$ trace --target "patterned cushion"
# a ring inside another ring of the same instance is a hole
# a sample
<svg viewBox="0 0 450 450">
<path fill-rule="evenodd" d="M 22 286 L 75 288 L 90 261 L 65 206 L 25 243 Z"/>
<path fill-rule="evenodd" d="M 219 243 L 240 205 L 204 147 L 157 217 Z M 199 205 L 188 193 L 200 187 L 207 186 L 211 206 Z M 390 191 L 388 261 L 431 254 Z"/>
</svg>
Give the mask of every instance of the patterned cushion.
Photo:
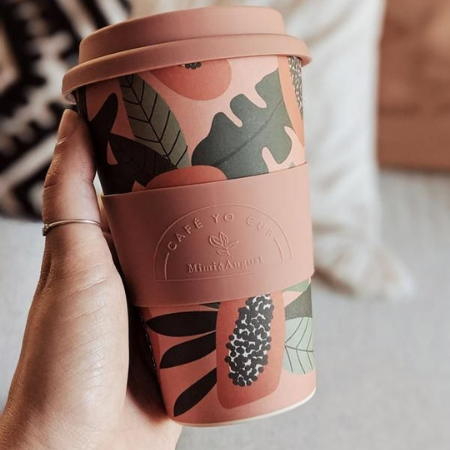
<svg viewBox="0 0 450 450">
<path fill-rule="evenodd" d="M 57 128 L 64 106 L 60 92 L 62 75 L 76 63 L 80 39 L 98 28 L 127 18 L 129 11 L 128 0 L 1 0 L 0 5 L 0 213 L 10 215 L 34 218 L 40 218 L 42 186 L 53 150 Z"/>
</svg>

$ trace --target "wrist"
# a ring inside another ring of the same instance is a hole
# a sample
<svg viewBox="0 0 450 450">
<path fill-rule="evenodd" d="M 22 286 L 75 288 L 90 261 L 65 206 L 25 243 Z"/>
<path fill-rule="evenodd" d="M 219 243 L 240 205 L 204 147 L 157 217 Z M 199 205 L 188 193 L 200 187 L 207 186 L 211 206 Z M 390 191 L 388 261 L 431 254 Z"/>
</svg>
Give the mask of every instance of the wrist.
<svg viewBox="0 0 450 450">
<path fill-rule="evenodd" d="M 0 416 L 0 450 L 77 450 L 81 448 L 87 448 L 87 442 L 89 442 L 89 448 L 97 448 L 92 442 L 86 441 L 83 437 L 86 433 L 74 433 L 69 430 L 65 430 L 61 423 L 57 424 L 54 420 L 40 415 L 31 413 L 29 409 L 25 412 L 21 411 L 12 410 L 7 406 L 4 412 Z"/>
<path fill-rule="evenodd" d="M 39 433 L 35 426 L 31 425 L 25 418 L 23 420 L 6 409 L 0 417 L 0 450 L 50 450 L 51 447 L 44 444 L 42 440 L 42 429 Z"/>
</svg>

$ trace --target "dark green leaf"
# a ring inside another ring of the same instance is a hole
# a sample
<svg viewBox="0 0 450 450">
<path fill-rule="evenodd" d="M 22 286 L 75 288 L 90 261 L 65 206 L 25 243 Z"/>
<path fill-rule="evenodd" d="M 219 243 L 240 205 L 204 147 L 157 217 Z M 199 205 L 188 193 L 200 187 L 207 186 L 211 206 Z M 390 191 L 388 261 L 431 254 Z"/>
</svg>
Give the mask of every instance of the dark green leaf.
<svg viewBox="0 0 450 450">
<path fill-rule="evenodd" d="M 266 107 L 260 107 L 251 102 L 247 97 L 241 94 L 233 98 L 230 105 L 232 111 L 242 122 L 242 126 L 236 126 L 223 112 L 219 113 L 214 117 L 210 133 L 195 149 L 192 158 L 192 165 L 208 165 L 217 167 L 225 173 L 228 178 L 236 178 L 267 173 L 268 168 L 262 156 L 263 149 L 268 148 L 277 163 L 282 163 L 290 153 L 292 145 L 291 140 L 286 132 L 284 127 L 292 127 L 283 97 L 278 70 L 277 70 L 262 79 L 256 86 L 256 90 L 266 103 Z"/>
<path fill-rule="evenodd" d="M 116 94 L 110 94 L 94 118 L 88 123 L 92 140 L 94 145 L 95 150 L 97 167 L 104 194 L 112 194 L 130 192 L 135 181 L 132 177 L 128 177 L 126 173 L 122 173 L 122 168 L 118 165 L 112 165 L 108 163 L 107 158 L 108 144 L 110 133 L 116 119 L 118 108 L 118 102 Z"/>
<path fill-rule="evenodd" d="M 110 143 L 112 151 L 120 167 L 121 175 L 127 178 L 132 179 L 144 186 L 159 174 L 175 169 L 169 160 L 136 141 L 114 134 L 110 134 Z"/>
<path fill-rule="evenodd" d="M 198 335 L 201 334 L 216 331 L 217 311 L 189 311 L 187 312 L 174 313 L 155 317 L 146 322 L 149 328 L 157 333 L 168 336 L 174 336 L 178 337 Z"/>
<path fill-rule="evenodd" d="M 211 371 L 183 392 L 178 398 L 175 403 L 174 408 L 174 416 L 178 416 L 188 411 L 203 399 L 211 390 L 215 385 L 217 381 L 217 377 L 216 368 Z"/>
<path fill-rule="evenodd" d="M 299 318 L 304 317 L 312 317 L 312 311 L 311 290 L 311 286 L 309 286 L 308 289 L 301 294 L 292 302 L 285 308 L 285 319 L 287 320 Z"/>
<path fill-rule="evenodd" d="M 165 352 L 161 360 L 160 367 L 161 369 L 174 367 L 194 361 L 204 357 L 212 352 L 216 349 L 216 333 L 213 332 L 197 338 L 174 346 Z"/>
<path fill-rule="evenodd" d="M 186 142 L 182 131 L 176 118 L 165 101 L 153 88 L 137 75 L 128 75 L 120 78 L 120 84 L 123 98 L 132 130 L 137 141 L 150 148 L 157 153 L 170 161 L 174 167 L 179 168 L 185 167 L 190 165 Z"/>
<path fill-rule="evenodd" d="M 293 286 L 291 286 L 283 290 L 283 292 L 291 291 L 295 291 L 301 293 L 302 293 L 307 290 L 308 287 L 311 283 L 310 279 L 307 279 L 300 282 Z"/>
</svg>

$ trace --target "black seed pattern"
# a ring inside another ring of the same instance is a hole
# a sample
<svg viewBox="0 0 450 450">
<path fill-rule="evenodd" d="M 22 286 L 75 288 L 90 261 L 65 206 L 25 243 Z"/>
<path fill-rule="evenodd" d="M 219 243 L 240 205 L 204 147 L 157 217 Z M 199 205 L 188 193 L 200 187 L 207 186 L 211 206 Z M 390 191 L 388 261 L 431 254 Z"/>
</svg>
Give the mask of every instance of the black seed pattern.
<svg viewBox="0 0 450 450">
<path fill-rule="evenodd" d="M 246 306 L 239 309 L 239 316 L 233 334 L 229 336 L 229 342 L 225 345 L 229 351 L 224 361 L 229 365 L 230 372 L 228 375 L 232 380 L 233 384 L 242 387 L 249 386 L 258 380 L 259 374 L 263 372 L 265 367 L 268 363 L 268 353 L 271 347 L 270 343 L 271 323 L 273 316 L 274 305 L 269 294 L 249 298 L 246 302 Z"/>
<path fill-rule="evenodd" d="M 300 59 L 292 56 L 288 58 L 291 75 L 299 108 L 303 118 L 303 103 L 302 80 L 302 69 Z"/>
<path fill-rule="evenodd" d="M 192 63 L 184 64 L 184 66 L 186 69 L 190 69 L 194 70 L 202 66 L 202 63 L 200 62 L 196 62 Z"/>
</svg>

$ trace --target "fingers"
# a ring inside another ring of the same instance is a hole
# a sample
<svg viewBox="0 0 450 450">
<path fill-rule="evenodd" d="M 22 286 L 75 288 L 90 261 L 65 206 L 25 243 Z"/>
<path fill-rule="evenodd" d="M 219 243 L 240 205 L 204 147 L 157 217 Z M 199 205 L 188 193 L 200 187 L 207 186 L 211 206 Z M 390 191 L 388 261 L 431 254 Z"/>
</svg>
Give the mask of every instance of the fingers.
<svg viewBox="0 0 450 450">
<path fill-rule="evenodd" d="M 52 162 L 45 181 L 44 193 L 43 216 L 44 223 L 68 219 L 87 219 L 101 221 L 93 181 L 95 174 L 95 169 L 92 150 L 86 125 L 79 115 L 73 111 L 67 109 L 62 118 L 60 128 Z M 85 233 L 85 229 L 98 233 L 95 227 L 74 224 L 61 227 L 61 234 L 80 233 Z M 54 234 L 55 229 L 49 234 Z"/>
<path fill-rule="evenodd" d="M 66 110 L 62 118 L 52 162 L 46 178 L 44 187 L 43 218 L 44 223 L 70 219 L 86 219 L 100 222 L 100 215 L 95 188 L 93 184 L 95 169 L 93 151 L 90 141 L 87 126 L 80 116 L 72 110 Z M 46 256 L 43 267 L 43 271 L 53 258 L 68 257 L 72 260 L 78 259 L 81 264 L 90 254 L 99 257 L 111 257 L 100 227 L 89 224 L 67 224 L 51 229 L 46 237 Z"/>
</svg>

